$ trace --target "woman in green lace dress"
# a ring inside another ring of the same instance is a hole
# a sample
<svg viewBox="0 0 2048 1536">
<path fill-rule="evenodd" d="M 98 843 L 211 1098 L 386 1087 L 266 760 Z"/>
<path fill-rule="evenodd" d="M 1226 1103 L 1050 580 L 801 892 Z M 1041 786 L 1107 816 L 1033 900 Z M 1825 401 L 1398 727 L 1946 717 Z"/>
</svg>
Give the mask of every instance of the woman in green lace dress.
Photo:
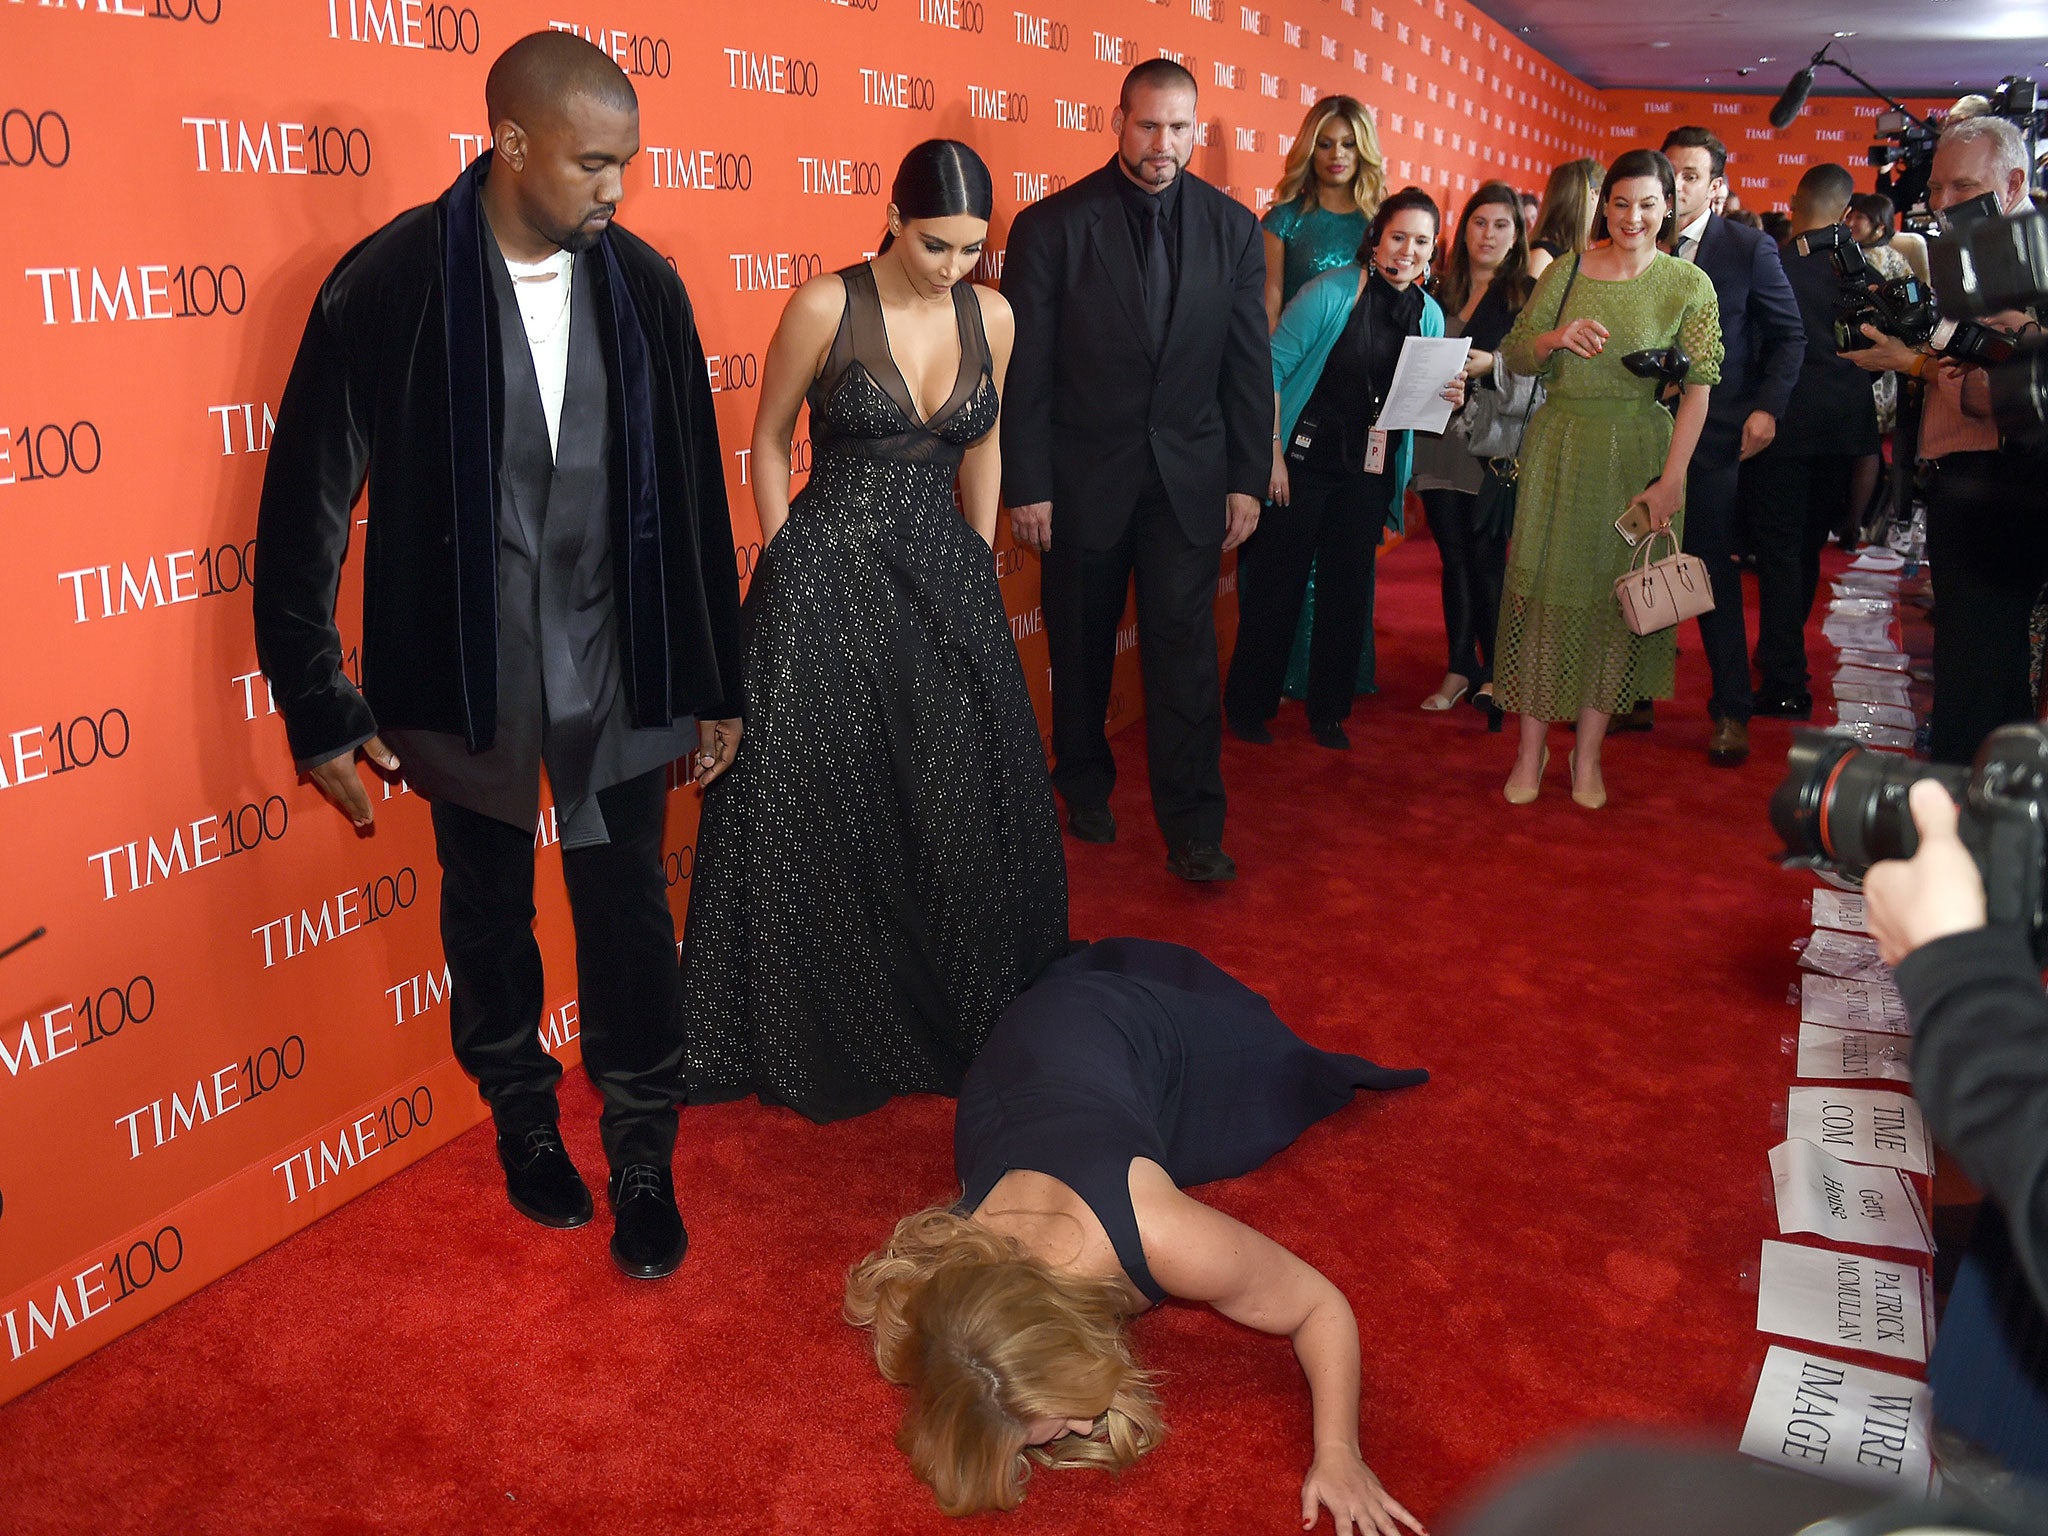
<svg viewBox="0 0 2048 1536">
<path fill-rule="evenodd" d="M 1521 716 L 1518 754 L 1504 793 L 1512 805 L 1535 799 L 1548 757 L 1549 723 L 1577 719 L 1572 768 L 1572 798 L 1589 809 L 1606 803 L 1599 755 L 1611 716 L 1642 698 L 1670 698 L 1677 650 L 1674 628 L 1638 638 L 1627 629 L 1612 588 L 1635 554 L 1614 525 L 1627 508 L 1641 503 L 1653 528 L 1679 530 L 1687 469 L 1706 414 L 1709 387 L 1719 382 L 1722 346 L 1715 289 L 1699 268 L 1657 250 L 1673 216 L 1675 184 L 1670 163 L 1653 150 L 1624 154 L 1605 175 L 1594 247 L 1549 267 L 1502 348 L 1512 371 L 1542 376 L 1549 394 L 1524 436 L 1515 525 L 1499 622 L 1495 693 L 1502 708 Z M 1622 358 L 1677 342 L 1691 360 L 1674 420 L 1657 402 L 1658 382 L 1629 373 Z"/>
</svg>

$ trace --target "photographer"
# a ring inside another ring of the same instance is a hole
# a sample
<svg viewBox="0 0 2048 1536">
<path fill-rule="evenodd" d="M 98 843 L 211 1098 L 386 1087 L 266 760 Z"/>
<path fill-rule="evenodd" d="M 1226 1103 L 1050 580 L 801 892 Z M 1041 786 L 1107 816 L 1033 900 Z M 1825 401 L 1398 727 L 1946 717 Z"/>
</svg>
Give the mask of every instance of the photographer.
<svg viewBox="0 0 2048 1536">
<path fill-rule="evenodd" d="M 1941 784 L 1922 780 L 1911 787 L 1909 802 L 1920 840 L 1914 857 L 1873 865 L 1864 881 L 1868 921 L 1883 958 L 1892 965 L 1913 1026 L 1915 1090 L 1932 1131 L 1998 1208 L 1981 1218 L 1951 1296 L 1929 1373 L 1947 1475 L 1982 1485 L 1982 1452 L 2003 1463 L 1990 1485 L 1971 1488 L 1995 1503 L 2040 1514 L 2043 1488 L 2010 1482 L 2008 1472 L 2048 1479 L 2048 1000 L 2025 932 L 2014 926 L 1986 927 L 1986 890 L 1973 856 L 1958 837 L 1958 807 Z"/>
<path fill-rule="evenodd" d="M 1821 548 L 1850 511 L 1855 464 L 1879 449 L 1875 404 L 1867 377 L 1835 352 L 1835 309 L 1839 283 L 1830 254 L 1833 242 L 1851 239 L 1841 226 L 1854 189 L 1853 175 L 1842 165 L 1825 163 L 1807 169 L 1792 198 L 1794 242 L 1780 253 L 1804 324 L 1806 341 L 1798 381 L 1771 443 L 1742 466 L 1740 483 L 1756 548 L 1759 619 L 1755 656 L 1760 698 L 1811 700 L 1804 632 L 1818 586 Z"/>
<path fill-rule="evenodd" d="M 1935 599 L 1934 665 L 1937 693 L 1932 723 L 1931 756 L 1939 763 L 1968 763 L 1987 734 L 1999 724 L 2036 717 L 2030 674 L 2029 623 L 2034 603 L 2048 577 L 2048 481 L 2037 457 L 2004 450 L 1990 411 L 1987 382 L 1981 370 L 1938 360 L 1930 350 L 1910 347 L 1866 324 L 1861 328 L 1872 344 L 1841 355 L 1872 373 L 1891 370 L 1922 379 L 1927 385 L 1918 449 L 1928 494 L 1928 553 Z M 2028 165 L 2025 140 L 2011 122 L 1982 115 L 1951 124 L 1937 144 L 1928 185 L 1929 205 L 1938 213 L 1990 192 L 2006 216 L 2027 207 Z M 1987 321 L 1993 328 L 2014 331 L 2029 323 L 2027 316 L 2010 312 Z"/>
</svg>

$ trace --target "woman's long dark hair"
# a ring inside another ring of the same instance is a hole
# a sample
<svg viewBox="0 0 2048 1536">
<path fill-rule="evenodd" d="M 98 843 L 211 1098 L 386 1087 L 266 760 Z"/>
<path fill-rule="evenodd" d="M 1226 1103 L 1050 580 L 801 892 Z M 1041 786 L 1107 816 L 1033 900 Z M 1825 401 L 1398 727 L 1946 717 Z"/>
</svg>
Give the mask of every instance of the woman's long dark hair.
<svg viewBox="0 0 2048 1536">
<path fill-rule="evenodd" d="M 1625 153 L 1609 168 L 1600 190 L 1593 235 L 1596 240 L 1610 238 L 1606 220 L 1606 206 L 1615 186 L 1622 180 L 1652 178 L 1659 180 L 1667 201 L 1667 214 L 1656 238 L 1660 245 L 1668 242 L 1676 230 L 1676 193 L 1675 174 L 1671 163 L 1660 151 L 1638 148 Z"/>
<path fill-rule="evenodd" d="M 1459 218 L 1456 236 L 1450 244 L 1441 295 L 1444 308 L 1451 313 L 1461 312 L 1472 293 L 1473 274 L 1466 232 L 1476 212 L 1485 206 L 1505 206 L 1511 213 L 1514 225 L 1514 241 L 1492 280 L 1512 311 L 1520 311 L 1534 285 L 1527 275 L 1529 246 L 1519 192 L 1498 180 L 1484 183 L 1470 196 Z"/>
<path fill-rule="evenodd" d="M 986 221 L 993 216 L 993 188 L 989 170 L 977 151 L 962 141 L 932 138 L 916 145 L 903 158 L 892 184 L 891 199 L 904 222 L 966 214 Z M 886 230 L 877 253 L 890 249 L 894 236 Z"/>
<path fill-rule="evenodd" d="M 1360 265 L 1369 267 L 1378 244 L 1394 217 L 1406 211 L 1422 211 L 1428 213 L 1441 235 L 1441 211 L 1431 196 L 1420 187 L 1410 186 L 1383 201 L 1370 223 L 1356 258 Z"/>
</svg>

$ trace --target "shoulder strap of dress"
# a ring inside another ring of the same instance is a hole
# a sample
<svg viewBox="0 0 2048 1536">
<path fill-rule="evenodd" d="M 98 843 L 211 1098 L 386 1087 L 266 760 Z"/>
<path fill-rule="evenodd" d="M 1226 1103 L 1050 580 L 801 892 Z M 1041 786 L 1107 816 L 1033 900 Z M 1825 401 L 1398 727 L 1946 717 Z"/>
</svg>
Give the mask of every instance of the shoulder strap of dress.
<svg viewBox="0 0 2048 1536">
<path fill-rule="evenodd" d="M 1129 1160 L 1120 1168 L 1104 1164 L 1092 1169 L 1091 1188 L 1077 1191 L 1089 1205 L 1109 1237 L 1119 1263 L 1134 1286 L 1155 1306 L 1167 1300 L 1167 1293 L 1152 1276 L 1145 1257 L 1142 1240 L 1129 1191 Z"/>
<path fill-rule="evenodd" d="M 970 375 L 976 372 L 993 373 L 992 353 L 986 336 L 981 303 L 971 281 L 963 280 L 953 286 L 953 298 L 963 359 L 973 360 L 961 373 Z"/>
</svg>

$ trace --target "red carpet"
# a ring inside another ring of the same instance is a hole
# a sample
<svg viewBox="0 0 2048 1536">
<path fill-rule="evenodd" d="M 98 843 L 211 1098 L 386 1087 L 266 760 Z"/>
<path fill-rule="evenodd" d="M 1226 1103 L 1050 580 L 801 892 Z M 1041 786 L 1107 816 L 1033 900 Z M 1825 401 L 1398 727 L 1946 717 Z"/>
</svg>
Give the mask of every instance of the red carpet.
<svg viewBox="0 0 2048 1536">
<path fill-rule="evenodd" d="M 1366 1340 L 1365 1455 L 1395 1494 L 1428 1521 L 1523 1449 L 1587 1426 L 1623 1423 L 1693 1430 L 1732 1448 L 1764 1353 L 1744 1280 L 1772 1223 L 1762 1181 L 1791 1064 L 1781 1051 L 1805 883 L 1771 866 L 1764 803 L 1782 768 L 1786 727 L 1759 721 L 1752 763 L 1733 773 L 1705 765 L 1704 668 L 1688 625 L 1679 696 L 1650 735 L 1613 739 L 1606 757 L 1610 807 L 1588 814 L 1567 798 L 1561 732 L 1542 799 L 1522 810 L 1501 801 L 1512 748 L 1468 708 L 1434 717 L 1415 708 L 1442 673 L 1436 555 L 1426 540 L 1396 549 L 1382 565 L 1380 696 L 1359 703 L 1348 756 L 1317 749 L 1292 705 L 1271 748 L 1226 747 L 1235 887 L 1195 891 L 1170 878 L 1144 800 L 1141 732 L 1120 740 L 1122 841 L 1108 849 L 1070 845 L 1076 933 L 1156 935 L 1197 946 L 1269 996 L 1314 1041 L 1435 1072 L 1428 1086 L 1340 1113 L 1262 1171 L 1204 1196 L 1298 1250 L 1351 1296 Z M 677 1278 L 654 1286 L 620 1279 L 606 1259 L 606 1222 L 561 1235 L 518 1219 L 505 1203 L 488 1133 L 481 1128 L 0 1412 L 0 1528 L 10 1532 L 905 1532 L 951 1530 L 890 1444 L 898 1403 L 837 1311 L 842 1274 L 903 1212 L 951 1192 L 948 1103 L 922 1099 L 825 1129 L 751 1104 L 686 1111 L 676 1174 L 695 1245 Z M 1171 1307 L 1135 1327 L 1140 1354 L 1163 1374 L 1170 1440 L 1128 1477 L 1042 1472 L 1004 1531 L 1285 1532 L 1297 1526 L 1309 1400 L 1288 1346 L 1191 1307 Z M 566 1135 L 585 1170 L 601 1173 L 593 1096 L 578 1076 L 565 1085 Z"/>
</svg>

